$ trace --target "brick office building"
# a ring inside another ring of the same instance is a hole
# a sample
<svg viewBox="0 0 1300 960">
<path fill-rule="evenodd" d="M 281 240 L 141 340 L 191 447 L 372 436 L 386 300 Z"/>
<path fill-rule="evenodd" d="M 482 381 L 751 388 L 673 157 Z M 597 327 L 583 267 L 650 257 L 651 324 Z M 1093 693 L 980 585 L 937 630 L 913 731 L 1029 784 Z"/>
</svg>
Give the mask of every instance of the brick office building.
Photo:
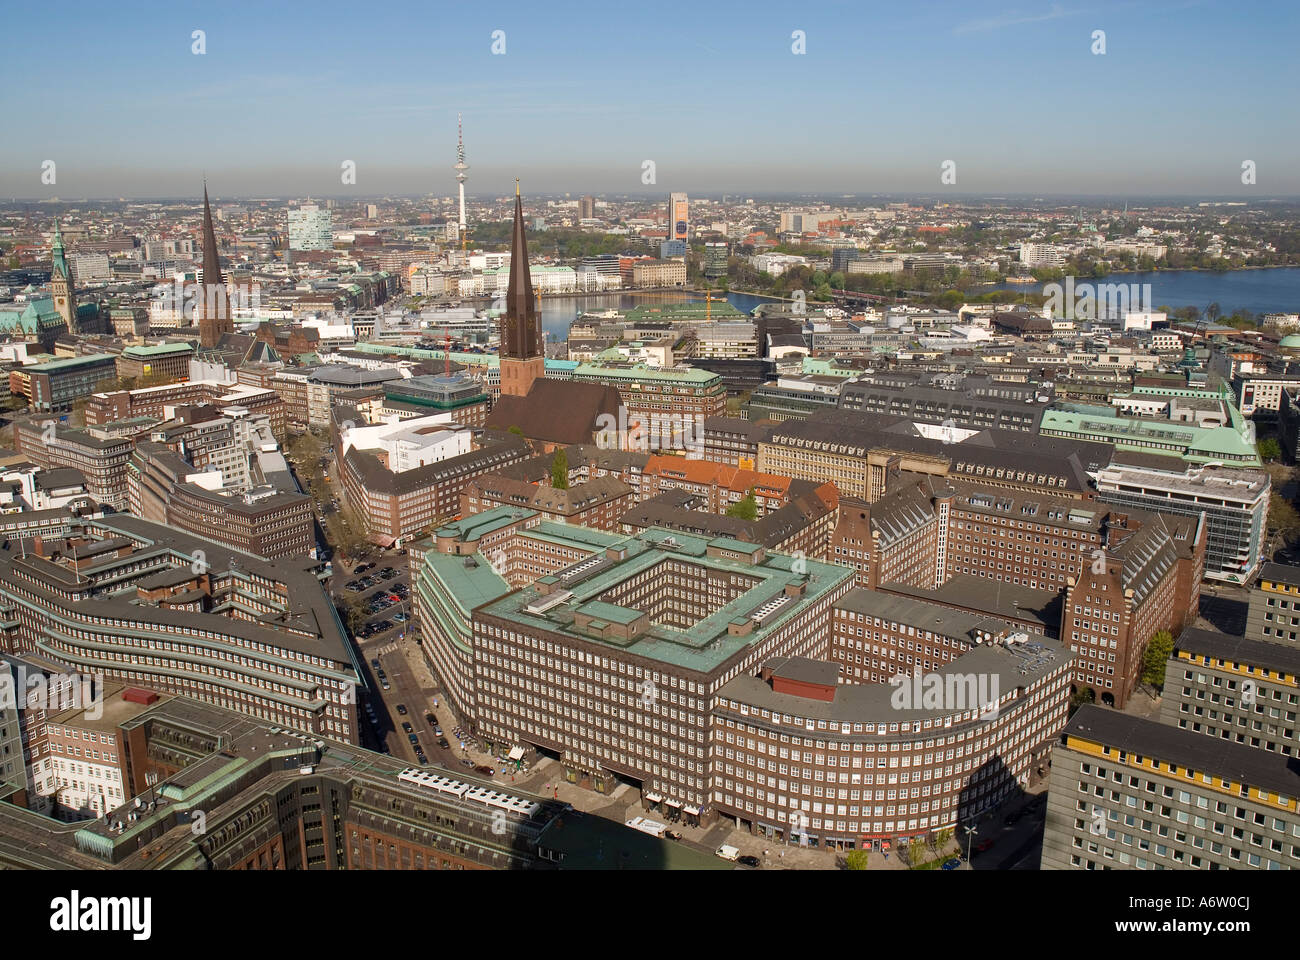
<svg viewBox="0 0 1300 960">
<path fill-rule="evenodd" d="M 231 708 L 292 729 L 357 741 L 356 688 L 360 678 L 344 629 L 318 578 L 318 563 L 307 559 L 269 561 L 139 518 L 120 514 L 84 520 L 68 540 L 39 540 L 22 555 L 15 551 L 0 553 L 0 607 L 6 611 L 0 639 L 3 651 L 34 654 L 69 667 Z"/>
<path fill-rule="evenodd" d="M 59 728 L 94 733 L 92 750 L 122 757 L 123 802 L 112 796 L 105 815 L 71 830 L 21 806 L 22 795 L 1 790 L 0 825 L 0 865 L 16 869 L 243 870 L 727 869 L 721 860 L 600 818 L 575 816 L 569 805 L 459 773 L 407 767 L 398 760 L 325 737 L 307 739 L 274 725 L 183 697 L 163 697 L 130 687 L 107 706 L 103 720 L 85 728 L 81 716 L 61 718 Z M 77 737 L 69 742 L 74 751 L 87 745 Z M 130 711 L 115 705 L 131 696 Z"/>
<path fill-rule="evenodd" d="M 561 759 L 568 780 L 605 792 L 624 779 L 640 785 L 643 806 L 672 820 L 708 822 L 720 814 L 779 839 L 795 831 L 817 845 L 860 846 L 881 838 L 926 834 L 978 815 L 1028 782 L 1064 719 L 1072 657 L 1058 645 L 1036 637 L 1016 638 L 1004 623 L 988 620 L 986 630 L 926 629 L 939 618 L 962 619 L 928 603 L 902 604 L 867 615 L 885 595 L 849 590 L 850 570 L 767 553 L 761 547 L 653 529 L 629 538 L 540 521 L 533 512 L 501 508 L 450 526 L 412 558 L 414 596 L 427 652 L 458 717 L 493 746 L 529 745 Z M 977 704 L 899 712 L 884 684 L 837 682 L 841 670 L 860 669 L 858 658 L 873 629 L 888 633 L 895 656 L 878 658 L 906 673 L 910 644 L 948 641 L 947 656 L 934 656 L 935 669 L 998 677 L 999 687 Z M 778 752 L 799 745 L 798 767 L 779 769 Z M 909 786 L 900 792 L 897 759 L 908 756 Z"/>
</svg>

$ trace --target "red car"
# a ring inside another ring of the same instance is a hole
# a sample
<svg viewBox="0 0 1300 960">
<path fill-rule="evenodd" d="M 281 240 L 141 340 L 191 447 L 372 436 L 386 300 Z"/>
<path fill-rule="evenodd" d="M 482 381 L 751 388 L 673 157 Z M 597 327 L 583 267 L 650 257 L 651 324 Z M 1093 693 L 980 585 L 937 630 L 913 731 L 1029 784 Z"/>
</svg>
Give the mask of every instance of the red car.
<svg viewBox="0 0 1300 960">
<path fill-rule="evenodd" d="M 990 849 L 994 845 L 994 841 L 991 839 L 986 839 L 979 842 L 974 848 L 976 852 L 984 852 Z"/>
</svg>

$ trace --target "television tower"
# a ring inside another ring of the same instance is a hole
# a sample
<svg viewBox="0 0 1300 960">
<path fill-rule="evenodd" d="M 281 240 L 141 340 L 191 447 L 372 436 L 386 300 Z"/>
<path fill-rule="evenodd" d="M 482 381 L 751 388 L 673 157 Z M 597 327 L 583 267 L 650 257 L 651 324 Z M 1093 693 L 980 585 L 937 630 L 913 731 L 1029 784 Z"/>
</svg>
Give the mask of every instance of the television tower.
<svg viewBox="0 0 1300 960">
<path fill-rule="evenodd" d="M 469 168 L 465 161 L 461 116 L 458 112 L 458 147 L 457 152 L 458 160 L 454 167 L 457 172 L 456 177 L 459 187 L 459 228 L 462 239 L 465 235 L 467 224 L 465 206 L 465 191 L 464 186 L 467 178 L 465 172 Z"/>
</svg>

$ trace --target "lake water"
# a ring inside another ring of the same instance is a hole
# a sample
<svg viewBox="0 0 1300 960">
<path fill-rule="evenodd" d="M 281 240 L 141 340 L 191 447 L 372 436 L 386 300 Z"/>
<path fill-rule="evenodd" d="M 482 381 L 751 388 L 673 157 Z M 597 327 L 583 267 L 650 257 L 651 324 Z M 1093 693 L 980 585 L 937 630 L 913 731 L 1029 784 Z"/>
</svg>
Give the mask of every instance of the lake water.
<svg viewBox="0 0 1300 960">
<path fill-rule="evenodd" d="M 1240 308 L 1256 314 L 1300 311 L 1300 267 L 1275 268 L 1218 272 L 1202 271 L 1161 271 L 1145 273 L 1114 273 L 1104 278 L 1088 281 L 1094 284 L 1151 284 L 1152 307 L 1164 305 L 1174 308 L 1194 306 L 1202 310 L 1210 303 L 1217 302 L 1225 316 Z M 1041 292 L 1042 284 L 998 284 L 973 288 L 977 291 L 1006 290 L 1023 290 L 1027 292 Z"/>
<path fill-rule="evenodd" d="M 545 297 L 541 299 L 540 313 L 542 326 L 551 343 L 567 339 L 569 325 L 582 313 L 596 313 L 612 309 L 625 311 L 637 306 L 694 302 L 703 302 L 703 295 L 690 292 L 677 293 L 668 292 L 644 295 L 635 295 L 624 293 L 595 295 L 579 297 Z M 740 293 L 731 293 L 726 296 L 730 305 L 747 315 L 762 302 L 774 302 L 768 298 Z"/>
<path fill-rule="evenodd" d="M 1163 305 L 1173 308 L 1195 306 L 1203 310 L 1210 302 L 1218 302 L 1225 316 L 1240 308 L 1256 314 L 1300 311 L 1300 267 L 1276 268 L 1217 272 L 1184 270 L 1141 273 L 1116 273 L 1091 282 L 1095 284 L 1151 284 L 1153 308 Z M 593 313 L 613 309 L 624 311 L 639 305 L 703 301 L 703 294 L 666 292 L 644 295 L 617 293 L 577 297 L 542 298 L 541 303 L 541 322 L 550 342 L 566 340 L 569 326 L 581 313 Z M 769 298 L 740 293 L 728 293 L 727 301 L 746 315 L 761 303 L 774 302 Z M 972 292 L 996 290 L 1023 290 L 1027 292 L 1041 292 L 1042 284 L 1004 284 L 975 287 Z"/>
</svg>

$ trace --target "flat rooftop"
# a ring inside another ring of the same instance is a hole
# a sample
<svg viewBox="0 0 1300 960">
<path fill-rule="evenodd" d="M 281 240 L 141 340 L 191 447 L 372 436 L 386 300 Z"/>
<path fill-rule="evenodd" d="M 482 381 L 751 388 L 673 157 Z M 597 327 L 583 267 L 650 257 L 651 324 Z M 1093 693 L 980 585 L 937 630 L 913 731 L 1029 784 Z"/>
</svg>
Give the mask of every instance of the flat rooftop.
<svg viewBox="0 0 1300 960">
<path fill-rule="evenodd" d="M 885 732 L 884 723 L 941 720 L 969 709 L 984 712 L 992 703 L 969 703 L 959 708 L 952 705 L 938 709 L 900 707 L 894 702 L 898 687 L 889 683 L 842 683 L 837 686 L 833 700 L 829 701 L 777 692 L 758 676 L 742 674 L 718 689 L 719 700 L 730 700 L 785 716 L 852 724 L 863 723 L 879 724 L 882 729 L 860 732 L 860 739 L 878 741 Z M 931 673 L 956 680 L 972 676 L 985 678 L 984 685 L 989 701 L 1034 683 L 1043 677 L 1068 665 L 1074 656 L 1058 643 L 1036 634 L 1029 634 L 1026 642 L 1007 647 L 1001 644 L 982 644 Z M 893 736 L 914 737 L 915 731 L 896 732 Z M 753 722 L 752 708 L 748 719 Z"/>
<path fill-rule="evenodd" d="M 1300 646 L 1273 642 L 1196 628 L 1187 628 L 1176 642 L 1173 650 L 1175 657 L 1180 652 L 1230 663 L 1246 664 L 1277 673 L 1289 675 L 1293 678 L 1300 677 Z"/>
<path fill-rule="evenodd" d="M 1244 784 L 1292 798 L 1300 794 L 1300 767 L 1293 758 L 1155 721 L 1128 715 L 1094 705 L 1083 705 L 1075 714 L 1063 730 L 1063 735 L 1110 747 L 1149 759 L 1154 759 L 1239 784 Z"/>
<path fill-rule="evenodd" d="M 855 573 L 847 567 L 768 553 L 759 564 L 708 553 L 719 550 L 758 549 L 757 545 L 714 540 L 655 527 L 635 535 L 618 539 L 615 545 L 624 558 L 593 557 L 581 562 L 591 565 L 575 578 L 572 567 L 542 581 L 552 581 L 572 596 L 538 614 L 527 610 L 545 596 L 534 583 L 482 608 L 481 613 L 532 628 L 565 635 L 588 642 L 602 642 L 635 655 L 703 673 L 710 673 L 743 649 L 807 609 L 811 603 L 851 580 Z M 601 640 L 575 628 L 575 614 L 585 605 L 602 598 L 632 578 L 646 575 L 651 579 L 668 576 L 668 565 L 673 562 L 706 566 L 721 574 L 736 574 L 752 584 L 743 592 L 685 629 L 654 622 L 648 630 L 627 641 Z M 733 635 L 728 628 L 752 622 L 754 627 L 744 635 Z M 803 596 L 787 596 L 787 587 L 804 589 Z M 576 528 L 555 524 L 571 534 Z M 795 573 L 796 562 L 807 568 Z M 547 534 L 539 529 L 528 535 Z"/>
</svg>

